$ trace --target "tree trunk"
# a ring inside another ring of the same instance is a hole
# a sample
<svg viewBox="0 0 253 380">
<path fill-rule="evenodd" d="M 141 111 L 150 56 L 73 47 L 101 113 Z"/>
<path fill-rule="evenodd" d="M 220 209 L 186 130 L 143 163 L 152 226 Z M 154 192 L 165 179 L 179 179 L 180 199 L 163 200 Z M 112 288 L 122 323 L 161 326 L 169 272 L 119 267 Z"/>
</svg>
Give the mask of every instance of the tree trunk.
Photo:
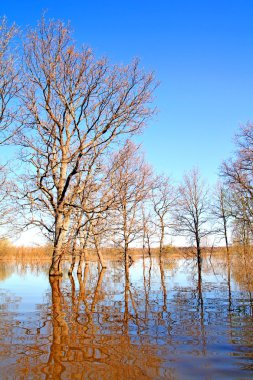
<svg viewBox="0 0 253 380">
<path fill-rule="evenodd" d="M 151 261 L 151 249 L 150 238 L 148 234 L 147 235 L 147 240 L 148 252 L 149 258 Z"/>
<path fill-rule="evenodd" d="M 79 257 L 78 266 L 77 270 L 77 274 L 82 274 L 82 265 L 84 261 L 84 250 L 82 250 L 81 252 L 80 250 Z"/>
<path fill-rule="evenodd" d="M 160 255 L 159 260 L 160 273 L 161 279 L 161 285 L 163 293 L 163 311 L 166 312 L 167 312 L 167 292 L 165 282 L 164 269 L 162 257 Z"/>
<path fill-rule="evenodd" d="M 231 283 L 231 268 L 230 253 L 228 249 L 227 250 L 227 275 L 228 291 L 229 308 L 228 310 L 231 311 L 232 309 L 232 300 Z"/>
<path fill-rule="evenodd" d="M 125 243 L 124 251 L 124 255 L 125 269 L 125 274 L 127 282 L 129 282 L 129 262 L 128 247 L 128 243 Z"/>
<path fill-rule="evenodd" d="M 225 242 L 226 246 L 227 254 L 229 253 L 229 246 L 228 242 L 227 229 L 227 223 L 225 215 L 223 215 L 223 222 L 224 232 Z"/>
<path fill-rule="evenodd" d="M 126 266 L 125 268 L 125 281 L 124 298 L 125 303 L 124 318 L 124 335 L 125 333 L 127 337 L 128 335 L 129 331 L 128 321 L 129 323 L 129 293 L 130 287 L 129 278 L 129 274 L 126 270 Z"/>
<path fill-rule="evenodd" d="M 91 312 L 94 313 L 95 311 L 95 307 L 99 299 L 99 296 L 101 291 L 101 287 L 103 279 L 105 272 L 104 268 L 103 267 L 98 276 L 98 278 L 96 288 L 95 288 L 93 300 L 91 306 Z"/>
<path fill-rule="evenodd" d="M 71 265 L 68 272 L 69 275 L 72 275 L 75 265 L 76 259 L 76 248 L 77 242 L 76 237 L 73 244 L 72 255 L 72 260 Z"/>
<path fill-rule="evenodd" d="M 94 240 L 95 244 L 96 252 L 98 256 L 98 258 L 102 268 L 106 268 L 106 264 L 105 264 L 101 250 L 99 245 L 97 241 L 97 239 L 94 235 Z"/>
<path fill-rule="evenodd" d="M 62 276 L 62 272 L 60 267 L 62 256 L 62 247 L 60 244 L 56 244 L 58 245 L 54 246 L 52 262 L 49 271 L 49 276 Z"/>
<path fill-rule="evenodd" d="M 164 225 L 162 221 L 161 223 L 161 235 L 160 239 L 159 252 L 159 259 L 161 259 L 163 249 L 164 241 Z"/>
<path fill-rule="evenodd" d="M 98 257 L 101 265 L 103 269 L 106 268 L 106 265 L 104 261 L 102 253 L 100 249 L 98 249 L 97 252 Z"/>
<path fill-rule="evenodd" d="M 200 280 L 201 278 L 202 262 L 201 252 L 200 241 L 199 237 L 196 237 L 197 249 L 197 257 L 198 273 Z"/>
<path fill-rule="evenodd" d="M 49 276 L 60 276 L 62 275 L 61 266 L 61 262 L 63 254 L 63 246 L 67 232 L 68 227 L 69 223 L 69 218 L 67 217 L 64 218 L 63 213 L 56 218 L 55 233 L 55 237 L 53 254 L 52 261 L 49 271 Z"/>
</svg>

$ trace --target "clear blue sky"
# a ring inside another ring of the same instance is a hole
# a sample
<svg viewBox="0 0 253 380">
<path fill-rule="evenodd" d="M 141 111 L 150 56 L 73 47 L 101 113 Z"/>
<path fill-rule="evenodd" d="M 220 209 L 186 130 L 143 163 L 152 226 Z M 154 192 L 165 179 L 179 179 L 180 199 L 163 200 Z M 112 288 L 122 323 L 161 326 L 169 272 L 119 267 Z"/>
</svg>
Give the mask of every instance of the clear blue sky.
<svg viewBox="0 0 253 380">
<path fill-rule="evenodd" d="M 48 9 L 47 16 L 71 21 L 77 42 L 86 44 L 92 47 L 98 55 L 106 55 L 114 62 L 127 63 L 134 57 L 139 57 L 145 69 L 155 71 L 156 77 L 161 83 L 156 92 L 155 102 L 160 111 L 157 117 L 150 122 L 150 126 L 141 137 L 148 161 L 160 172 L 171 174 L 177 179 L 193 166 L 199 166 L 202 173 L 207 180 L 213 183 L 221 161 L 229 156 L 233 149 L 233 135 L 239 126 L 253 119 L 253 1 L 241 0 L 203 0 L 199 1 L 189 0 L 155 0 L 151 1 L 141 0 L 111 1 L 97 0 L 89 1 L 81 0 L 69 1 L 61 0 L 49 1 L 14 0 L 0 2 L 0 13 L 23 27 L 29 24 L 34 24 L 41 15 L 42 10 Z"/>
</svg>

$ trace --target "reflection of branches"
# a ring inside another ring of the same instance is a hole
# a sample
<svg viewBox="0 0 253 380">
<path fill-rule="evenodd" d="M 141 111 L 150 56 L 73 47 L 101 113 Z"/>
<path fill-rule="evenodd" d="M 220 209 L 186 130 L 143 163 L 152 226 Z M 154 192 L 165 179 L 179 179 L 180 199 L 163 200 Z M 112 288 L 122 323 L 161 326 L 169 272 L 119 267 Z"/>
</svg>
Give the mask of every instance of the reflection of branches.
<svg viewBox="0 0 253 380">
<path fill-rule="evenodd" d="M 14 329 L 21 331 L 19 338 L 29 337 L 30 341 L 25 341 L 25 350 L 20 349 L 24 343 L 12 349 L 12 354 L 21 355 L 14 371 L 23 371 L 29 367 L 28 377 L 42 371 L 45 378 L 72 378 L 76 373 L 82 378 L 94 378 L 94 370 L 97 378 L 162 378 L 169 378 L 167 370 L 167 358 L 182 353 L 182 339 L 189 342 L 187 348 L 191 348 L 194 340 L 194 354 L 199 357 L 207 355 L 207 333 L 205 327 L 205 301 L 201 276 L 195 268 L 185 268 L 186 271 L 193 270 L 198 277 L 190 278 L 190 286 L 181 287 L 175 293 L 175 286 L 169 294 L 167 279 L 172 263 L 154 258 L 151 272 L 150 259 L 146 258 L 135 262 L 131 268 L 129 282 L 124 277 L 124 269 L 115 263 L 111 271 L 97 271 L 96 263 L 86 264 L 83 276 L 64 278 L 60 281 L 57 277 L 50 278 L 52 297 L 52 308 L 48 302 L 39 308 L 39 332 L 37 320 L 36 326 L 14 325 Z M 207 309 L 210 322 L 211 335 L 218 324 L 212 325 L 219 312 L 227 320 L 227 310 L 223 307 L 223 303 Z M 233 314 L 229 313 L 231 317 L 230 328 L 233 337 Z M 47 321 L 51 311 L 52 315 L 52 325 Z M 138 274 L 138 268 L 144 271 Z M 38 346 L 44 340 L 43 347 Z M 136 280 L 135 273 L 140 276 Z M 35 345 L 39 347 L 35 353 Z M 138 266 L 143 263 L 143 268 Z"/>
<path fill-rule="evenodd" d="M 206 353 L 206 336 L 204 320 L 204 305 L 202 291 L 202 275 L 200 270 L 198 267 L 198 283 L 197 287 L 198 293 L 198 306 L 200 317 L 200 327 L 202 342 L 202 352 L 205 357 Z"/>
<path fill-rule="evenodd" d="M 150 277 L 149 279 L 149 283 L 147 284 L 146 276 L 146 272 L 145 259 L 143 254 L 143 281 L 145 297 L 145 319 L 147 319 L 149 304 L 149 299 L 150 281 Z M 149 261 L 150 263 L 150 260 Z"/>
<path fill-rule="evenodd" d="M 231 284 L 231 265 L 230 252 L 228 248 L 227 251 L 227 275 L 228 293 L 228 302 L 229 304 L 228 308 L 229 314 L 232 310 L 232 301 Z"/>
<path fill-rule="evenodd" d="M 91 307 L 91 311 L 94 312 L 96 305 L 99 299 L 100 296 L 101 298 L 101 288 L 103 279 L 105 272 L 105 268 L 102 268 L 102 269 L 99 273 L 96 287 L 94 293 L 93 299 Z"/>
<path fill-rule="evenodd" d="M 82 326 L 83 327 L 85 327 L 85 333 L 88 329 L 88 327 L 91 322 L 91 314 L 89 310 L 89 306 L 87 300 L 86 286 L 88 277 L 89 268 L 87 264 L 86 263 L 84 270 L 83 279 L 81 274 L 78 274 L 79 290 L 78 302 L 78 306 L 77 310 L 78 310 L 76 317 L 76 322 Z M 81 314 L 80 312 L 81 302 L 83 302 L 85 308 L 85 312 L 87 321 L 86 323 L 82 323 L 81 320 Z"/>
</svg>

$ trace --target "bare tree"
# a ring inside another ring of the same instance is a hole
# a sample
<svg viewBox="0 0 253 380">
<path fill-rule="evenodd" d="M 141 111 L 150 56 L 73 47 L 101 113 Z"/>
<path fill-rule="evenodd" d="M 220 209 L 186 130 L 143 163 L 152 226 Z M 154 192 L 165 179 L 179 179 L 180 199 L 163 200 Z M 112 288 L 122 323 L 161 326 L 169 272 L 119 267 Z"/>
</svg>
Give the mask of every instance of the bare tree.
<svg viewBox="0 0 253 380">
<path fill-rule="evenodd" d="M 177 195 L 171 180 L 169 177 L 161 176 L 157 176 L 154 180 L 154 188 L 152 192 L 152 199 L 153 207 L 156 217 L 158 221 L 157 224 L 157 229 L 159 237 L 159 255 L 161 259 L 162 252 L 164 248 L 164 240 L 168 230 L 170 224 L 168 219 L 176 205 Z"/>
<path fill-rule="evenodd" d="M 92 219 L 91 222 L 91 232 L 92 242 L 95 248 L 99 261 L 100 264 L 102 268 L 106 268 L 106 265 L 103 256 L 101 248 L 102 248 L 102 243 L 108 230 L 108 221 L 106 213 L 105 213 L 100 212 L 97 216 L 97 217 Z"/>
<path fill-rule="evenodd" d="M 199 171 L 196 168 L 184 175 L 183 181 L 178 190 L 178 200 L 176 208 L 174 221 L 175 225 L 175 229 L 178 234 L 194 241 L 196 246 L 196 251 L 199 274 L 201 273 L 201 263 L 202 259 L 201 254 L 201 241 L 211 233 L 211 231 L 208 225 L 209 217 L 209 207 L 208 190 L 204 183 L 201 179 Z"/>
<path fill-rule="evenodd" d="M 151 260 L 151 247 L 157 237 L 157 230 L 156 225 L 154 221 L 154 215 L 151 211 L 149 202 L 147 201 L 143 203 L 141 207 L 142 217 L 142 241 L 143 241 L 142 245 L 143 251 L 143 255 L 145 254 L 145 250 L 147 247 L 149 257 Z"/>
<path fill-rule="evenodd" d="M 213 200 L 214 200 L 212 206 L 212 213 L 217 223 L 217 233 L 221 233 L 223 238 L 224 238 L 227 252 L 229 251 L 229 243 L 228 234 L 229 222 L 231 218 L 231 204 L 229 194 L 229 189 L 226 189 L 224 185 L 223 184 L 219 182 L 216 187 L 215 190 Z"/>
<path fill-rule="evenodd" d="M 129 245 L 134 241 L 141 237 L 143 227 L 141 210 L 142 202 L 147 198 L 150 193 L 151 186 L 150 185 L 152 173 L 151 168 L 145 163 L 143 155 L 139 153 L 139 147 L 130 141 L 127 141 L 124 147 L 119 153 L 115 155 L 114 159 L 118 166 L 112 177 L 112 189 L 116 195 L 117 203 L 117 208 L 113 214 L 114 220 L 114 240 L 123 245 L 124 251 L 124 256 L 126 272 L 128 275 L 129 261 Z"/>
<path fill-rule="evenodd" d="M 51 216 L 52 223 L 49 228 L 42 218 L 36 221 L 53 236 L 54 248 L 50 275 L 61 275 L 60 265 L 63 253 L 62 248 L 67 235 L 74 206 L 78 196 L 85 189 L 87 173 L 99 157 L 119 135 L 139 132 L 154 111 L 148 106 L 154 86 L 152 73 L 147 75 L 140 70 L 137 61 L 127 66 L 110 66 L 104 58 L 96 61 L 90 49 L 77 50 L 74 46 L 70 33 L 70 28 L 59 21 L 46 22 L 43 18 L 36 28 L 29 31 L 25 42 L 24 51 L 24 73 L 26 82 L 23 91 L 23 105 L 28 118 L 26 123 L 27 131 L 23 136 L 21 143 L 25 149 L 22 154 L 22 159 L 28 163 L 30 181 L 26 185 L 25 195 L 34 211 L 43 215 L 43 210 Z"/>
</svg>

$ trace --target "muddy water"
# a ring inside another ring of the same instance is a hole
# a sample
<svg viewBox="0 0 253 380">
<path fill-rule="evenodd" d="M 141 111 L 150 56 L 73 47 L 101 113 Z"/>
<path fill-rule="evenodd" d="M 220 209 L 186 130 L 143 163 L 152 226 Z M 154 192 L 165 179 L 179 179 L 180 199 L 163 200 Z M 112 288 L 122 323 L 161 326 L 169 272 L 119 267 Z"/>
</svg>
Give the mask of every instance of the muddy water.
<svg viewBox="0 0 253 380">
<path fill-rule="evenodd" d="M 47 279 L 47 265 L 39 265 L 0 263 L 0 379 L 209 379 L 253 379 L 253 318 L 252 287 L 253 269 L 240 259 L 231 259 L 231 268 L 227 267 L 226 260 L 218 259 L 204 260 L 201 284 L 198 279 L 195 263 L 190 259 L 165 260 L 161 267 L 156 259 L 151 260 L 139 258 L 130 268 L 130 283 L 126 282 L 123 268 L 120 263 L 111 262 L 106 270 L 99 271 L 96 263 L 86 264 L 82 276 Z"/>
</svg>

